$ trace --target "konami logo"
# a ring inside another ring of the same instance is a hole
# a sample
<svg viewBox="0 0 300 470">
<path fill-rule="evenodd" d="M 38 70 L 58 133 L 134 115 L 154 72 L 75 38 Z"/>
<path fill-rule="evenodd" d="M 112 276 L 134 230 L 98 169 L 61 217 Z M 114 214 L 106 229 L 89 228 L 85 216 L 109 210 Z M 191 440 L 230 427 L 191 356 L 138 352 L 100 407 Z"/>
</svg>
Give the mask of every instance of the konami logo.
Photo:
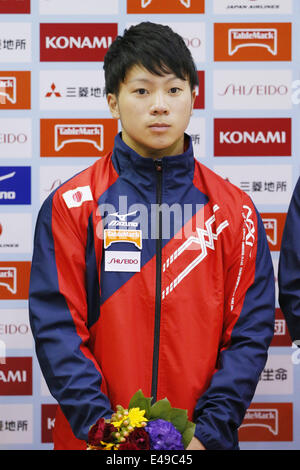
<svg viewBox="0 0 300 470">
<path fill-rule="evenodd" d="M 131 13 L 134 14 L 138 13 L 159 14 L 173 14 L 182 13 L 180 14 L 204 13 L 205 7 L 205 0 L 163 0 L 165 1 L 157 0 L 127 0 L 127 13 Z"/>
<path fill-rule="evenodd" d="M 215 41 L 214 55 L 215 61 L 291 61 L 291 23 L 217 23 L 214 25 Z"/>
<path fill-rule="evenodd" d="M 41 440 L 42 443 L 48 443 L 53 442 L 52 433 L 53 428 L 54 428 L 56 412 L 57 410 L 57 405 L 55 404 L 42 404 L 41 406 L 41 410 L 42 422 L 41 431 L 42 435 Z"/>
<path fill-rule="evenodd" d="M 41 157 L 97 157 L 102 156 L 109 152 L 113 146 L 115 137 L 118 132 L 118 124 L 116 120 L 112 119 L 41 119 L 40 125 L 41 135 Z"/>
<path fill-rule="evenodd" d="M 260 441 L 293 441 L 293 403 L 252 403 L 248 409 L 242 424 L 239 429 L 239 440 L 255 442 Z"/>
<path fill-rule="evenodd" d="M 216 118 L 214 121 L 214 156 L 291 156 L 291 118 L 249 118 L 241 119 L 237 118 L 231 119 Z"/>
<path fill-rule="evenodd" d="M 0 13 L 3 14 L 30 14 L 30 0 L 0 0 Z"/>
<path fill-rule="evenodd" d="M 32 357 L 7 357 L 5 364 L 2 364 L 0 370 L 0 395 L 6 396 L 7 395 L 32 395 Z"/>
<path fill-rule="evenodd" d="M 49 23 L 40 24 L 40 61 L 77 61 L 81 62 L 102 61 L 108 49 L 117 35 L 117 23 Z"/>
</svg>

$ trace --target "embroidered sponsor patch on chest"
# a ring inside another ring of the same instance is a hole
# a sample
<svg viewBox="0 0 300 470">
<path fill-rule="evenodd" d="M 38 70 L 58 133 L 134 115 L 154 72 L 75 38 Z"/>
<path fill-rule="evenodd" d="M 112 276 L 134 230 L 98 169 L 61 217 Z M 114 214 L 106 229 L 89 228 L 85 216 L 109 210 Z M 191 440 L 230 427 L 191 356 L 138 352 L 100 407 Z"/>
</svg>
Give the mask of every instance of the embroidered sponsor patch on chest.
<svg viewBox="0 0 300 470">
<path fill-rule="evenodd" d="M 122 242 L 126 242 L 134 244 L 137 248 L 142 249 L 142 230 L 110 229 L 104 229 L 104 247 L 105 249 L 114 243 Z"/>
<path fill-rule="evenodd" d="M 105 251 L 105 271 L 118 272 L 140 272 L 141 262 L 141 252 L 129 251 Z"/>
</svg>

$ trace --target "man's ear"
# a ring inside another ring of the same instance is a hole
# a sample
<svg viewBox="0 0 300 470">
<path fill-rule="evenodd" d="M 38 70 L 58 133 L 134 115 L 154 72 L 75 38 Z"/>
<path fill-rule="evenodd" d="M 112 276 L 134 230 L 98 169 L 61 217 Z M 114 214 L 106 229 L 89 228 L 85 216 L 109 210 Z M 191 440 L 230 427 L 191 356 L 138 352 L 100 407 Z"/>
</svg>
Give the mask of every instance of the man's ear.
<svg viewBox="0 0 300 470">
<path fill-rule="evenodd" d="M 196 86 L 192 91 L 192 101 L 191 114 L 193 113 L 193 109 L 195 100 L 197 96 L 197 91 Z"/>
<path fill-rule="evenodd" d="M 107 102 L 111 113 L 113 117 L 114 118 L 118 119 L 120 118 L 119 107 L 117 98 L 115 94 L 109 93 L 107 96 Z"/>
</svg>

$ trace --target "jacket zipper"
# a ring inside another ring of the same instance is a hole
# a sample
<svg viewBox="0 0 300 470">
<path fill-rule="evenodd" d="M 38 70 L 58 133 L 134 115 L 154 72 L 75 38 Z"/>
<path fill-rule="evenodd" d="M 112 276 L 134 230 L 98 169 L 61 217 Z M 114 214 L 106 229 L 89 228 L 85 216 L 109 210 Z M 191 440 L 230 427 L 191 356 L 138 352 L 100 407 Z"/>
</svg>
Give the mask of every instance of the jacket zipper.
<svg viewBox="0 0 300 470">
<path fill-rule="evenodd" d="M 160 207 L 162 203 L 162 164 L 161 160 L 155 160 L 155 165 L 157 178 L 156 195 L 157 218 L 156 219 L 157 226 L 156 239 L 156 281 L 155 304 L 155 313 L 154 336 L 153 358 L 152 375 L 152 381 L 151 394 L 153 404 L 157 399 L 158 369 L 159 354 L 160 332 L 161 306 L 161 274 L 162 270 L 161 266 L 162 256 L 162 214 L 160 210 Z"/>
</svg>

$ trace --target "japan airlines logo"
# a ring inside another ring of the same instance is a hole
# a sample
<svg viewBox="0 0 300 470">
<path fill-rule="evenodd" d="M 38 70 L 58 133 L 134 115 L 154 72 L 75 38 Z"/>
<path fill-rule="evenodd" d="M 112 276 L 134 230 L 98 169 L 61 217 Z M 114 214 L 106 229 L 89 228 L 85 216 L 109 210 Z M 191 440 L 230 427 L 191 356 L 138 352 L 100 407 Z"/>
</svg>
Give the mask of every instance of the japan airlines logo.
<svg viewBox="0 0 300 470">
<path fill-rule="evenodd" d="M 186 8 L 190 8 L 191 4 L 191 0 L 179 0 L 181 4 L 185 6 Z M 152 3 L 152 0 L 141 0 L 141 4 L 142 8 L 145 8 Z"/>
<path fill-rule="evenodd" d="M 192 235 L 177 249 L 176 249 L 163 265 L 163 272 L 166 272 L 173 262 L 194 244 L 199 245 L 200 253 L 166 288 L 162 293 L 162 300 L 173 291 L 180 282 L 208 256 L 208 249 L 215 251 L 215 243 L 218 239 L 219 236 L 224 229 L 229 226 L 229 222 L 225 220 L 216 227 L 215 232 L 213 232 L 213 225 L 216 221 L 214 213 L 205 223 L 205 229 L 196 227 L 197 235 Z M 214 205 L 213 210 L 215 214 L 219 209 L 219 205 Z"/>
</svg>

